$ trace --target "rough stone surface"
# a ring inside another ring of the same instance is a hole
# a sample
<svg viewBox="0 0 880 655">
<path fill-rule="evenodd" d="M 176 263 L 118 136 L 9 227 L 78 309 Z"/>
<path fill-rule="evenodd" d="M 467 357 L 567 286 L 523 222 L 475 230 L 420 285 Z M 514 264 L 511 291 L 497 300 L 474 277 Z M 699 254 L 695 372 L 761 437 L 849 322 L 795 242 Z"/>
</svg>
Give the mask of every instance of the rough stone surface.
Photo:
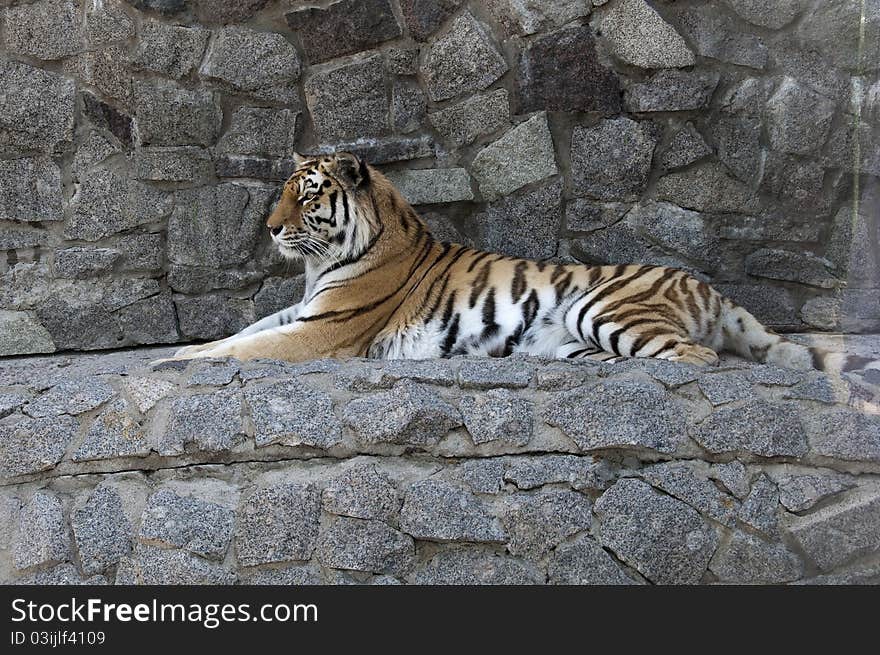
<svg viewBox="0 0 880 655">
<path fill-rule="evenodd" d="M 525 399 L 516 397 L 508 389 L 491 389 L 483 397 L 467 396 L 461 400 L 460 405 L 465 425 L 475 444 L 480 444 L 500 440 L 524 446 L 531 438 L 533 426 L 533 414 L 532 403 Z"/>
<path fill-rule="evenodd" d="M 472 165 L 473 173 L 478 182 L 482 194 L 488 201 L 501 195 L 507 195 L 527 184 L 541 180 L 557 173 L 552 136 L 549 130 L 546 114 L 540 113 L 513 128 L 500 138 L 479 152 L 474 159 Z"/>
<path fill-rule="evenodd" d="M 255 443 L 258 447 L 278 443 L 286 445 L 303 445 L 327 448 L 341 441 L 341 424 L 334 414 L 332 402 L 328 395 L 305 386 L 299 382 L 281 382 L 271 385 L 251 386 L 244 392 L 255 427 Z"/>
<path fill-rule="evenodd" d="M 0 152 L 13 152 L 32 149 L 47 152 L 57 151 L 73 140 L 74 124 L 75 84 L 72 80 L 56 73 L 44 71 L 25 64 L 0 59 L 0 86 L 5 92 L 0 103 Z"/>
<path fill-rule="evenodd" d="M 498 89 L 484 94 L 476 95 L 461 102 L 428 114 L 428 118 L 431 124 L 451 146 L 462 146 L 470 143 L 480 136 L 493 133 L 508 124 L 510 115 L 507 90 Z"/>
<path fill-rule="evenodd" d="M 20 511 L 18 532 L 13 551 L 14 566 L 22 571 L 39 565 L 60 563 L 68 560 L 70 553 L 69 536 L 65 525 L 62 504 L 56 496 L 46 492 L 36 492 Z"/>
<path fill-rule="evenodd" d="M 401 31 L 394 14 L 390 0 L 341 0 L 323 8 L 310 7 L 286 14 L 287 23 L 290 28 L 300 33 L 306 56 L 313 64 L 364 50 L 400 35 Z"/>
<path fill-rule="evenodd" d="M 771 544 L 755 536 L 742 532 L 736 532 L 729 543 L 720 547 L 708 566 L 721 582 L 739 584 L 776 584 L 790 582 L 799 578 L 803 574 L 804 568 L 802 563 L 796 555 L 779 544 Z"/>
<path fill-rule="evenodd" d="M 56 60 L 75 53 L 81 48 L 82 35 L 77 4 L 70 0 L 43 0 L 38 2 L 9 7 L 5 12 L 5 45 L 10 52 L 34 57 L 45 60 Z"/>
<path fill-rule="evenodd" d="M 132 556 L 121 561 L 117 570 L 116 584 L 164 585 L 229 585 L 234 583 L 236 579 L 235 573 L 222 565 L 210 562 L 183 550 L 169 550 L 144 546 L 138 548 Z"/>
<path fill-rule="evenodd" d="M 507 535 L 498 520 L 492 517 L 485 505 L 471 493 L 441 481 L 425 480 L 413 484 L 407 489 L 400 515 L 400 529 L 414 538 L 439 542 L 454 541 L 501 543 L 507 541 Z"/>
<path fill-rule="evenodd" d="M 331 481 L 322 493 L 323 510 L 335 515 L 389 522 L 397 516 L 401 502 L 400 496 L 392 481 L 373 465 L 363 465 L 355 467 Z"/>
<path fill-rule="evenodd" d="M 157 22 L 147 22 L 142 25 L 138 49 L 133 54 L 131 59 L 134 66 L 141 69 L 161 73 L 176 80 L 190 74 L 198 67 L 207 44 L 210 33 L 203 29 L 167 25 Z"/>
<path fill-rule="evenodd" d="M 586 195 L 602 200 L 635 200 L 646 186 L 654 150 L 657 144 L 657 137 L 650 123 L 641 123 L 623 117 L 601 121 L 598 126 L 589 128 L 578 126 L 573 129 L 571 146 L 572 150 L 572 184 L 576 195 Z"/>
<path fill-rule="evenodd" d="M 874 462 L 880 461 L 880 418 L 876 415 L 870 415 L 844 409 L 833 409 L 806 422 L 809 436 L 810 450 L 824 457 L 853 461 L 864 460 Z"/>
<path fill-rule="evenodd" d="M 295 48 L 282 34 L 257 31 L 241 27 L 226 27 L 216 33 L 209 47 L 199 71 L 200 76 L 217 81 L 230 87 L 236 91 L 251 95 L 258 99 L 288 103 L 297 101 L 297 93 L 294 83 L 299 79 L 301 70 L 300 60 Z"/>
<path fill-rule="evenodd" d="M 0 356 L 20 354 L 49 353 L 56 349 L 51 335 L 42 324 L 27 312 L 0 310 Z"/>
<path fill-rule="evenodd" d="M 9 160 L 0 160 L 0 220 L 27 222 L 43 222 L 63 220 L 61 199 L 61 175 L 58 166 L 49 159 L 40 157 Z"/>
<path fill-rule="evenodd" d="M 318 133 L 322 140 L 341 140 L 349 138 L 382 135 L 389 131 L 389 100 L 385 84 L 385 71 L 382 59 L 379 55 L 317 73 L 305 82 L 305 96 Z"/>
<path fill-rule="evenodd" d="M 434 42 L 423 60 L 421 70 L 430 99 L 436 102 L 449 99 L 466 92 L 472 92 L 486 88 L 507 71 L 508 67 L 504 59 L 489 39 L 485 30 L 470 13 L 465 13 L 454 20 L 448 32 Z"/>
<path fill-rule="evenodd" d="M 800 85 L 787 77 L 767 103 L 768 120 L 768 133 L 772 147 L 781 152 L 795 154 L 809 154 L 822 147 L 828 135 L 834 113 L 834 103 L 817 93 Z"/>
<path fill-rule="evenodd" d="M 706 106 L 718 84 L 720 76 L 716 73 L 687 73 L 679 71 L 664 70 L 657 73 L 646 82 L 634 85 L 628 91 L 626 104 L 629 111 L 646 113 L 653 112 L 682 111 L 696 110 Z"/>
<path fill-rule="evenodd" d="M 596 111 L 604 113 L 614 113 L 620 110 L 620 85 L 617 75 L 599 61 L 592 32 L 587 28 L 575 26 L 552 32 L 529 43 L 520 54 L 516 71 L 516 98 L 519 114 L 538 110 L 559 111 Z"/>
<path fill-rule="evenodd" d="M 135 82 L 134 87 L 134 100 L 139 139 L 142 145 L 187 145 L 191 144 L 209 146 L 213 144 L 218 135 L 222 118 L 222 113 L 216 94 L 206 90 L 189 90 L 169 81 L 158 81 L 154 83 L 144 82 Z"/>
<path fill-rule="evenodd" d="M 449 169 L 425 169 L 390 172 L 388 178 L 411 205 L 422 205 L 463 201 L 473 199 L 473 193 L 468 172 L 463 168 L 453 168 Z"/>
<path fill-rule="evenodd" d="M 199 500 L 193 497 L 179 495 L 169 490 L 160 489 L 150 497 L 142 515 L 138 537 L 141 542 L 166 548 L 181 548 L 194 554 L 213 559 L 222 560 L 231 540 L 233 532 L 234 511 L 215 503 Z"/>
<path fill-rule="evenodd" d="M 592 503 L 585 495 L 572 491 L 542 491 L 534 494 L 515 494 L 507 498 L 502 520 L 509 536 L 509 552 L 516 556 L 527 556 L 531 558 L 538 558 L 548 553 L 565 539 L 575 534 L 589 529 L 592 521 L 591 509 Z"/>
<path fill-rule="evenodd" d="M 739 503 L 719 490 L 707 477 L 707 471 L 682 463 L 667 464 L 661 463 L 644 468 L 639 474 L 644 480 L 656 488 L 669 494 L 683 501 L 701 513 L 729 527 L 734 527 Z"/>
<path fill-rule="evenodd" d="M 310 485 L 283 484 L 257 490 L 244 499 L 239 507 L 236 523 L 235 545 L 238 561 L 245 566 L 275 562 L 306 560 L 310 558 L 317 544 L 320 507 L 320 495 L 317 489 Z"/>
<path fill-rule="evenodd" d="M 96 416 L 83 440 L 72 456 L 73 461 L 84 461 L 136 456 L 141 457 L 148 455 L 152 447 L 151 440 L 131 413 L 126 402 L 119 399 Z"/>
<path fill-rule="evenodd" d="M 73 417 L 63 416 L 35 419 L 26 417 L 14 422 L 9 420 L 0 424 L 0 472 L 7 477 L 39 472 L 51 468 L 60 461 L 69 444 L 75 436 L 78 426 L 77 422 Z"/>
<path fill-rule="evenodd" d="M 542 577 L 535 568 L 528 565 L 519 560 L 482 551 L 462 548 L 441 551 L 416 573 L 415 583 L 426 585 L 475 585 L 536 584 L 542 582 Z"/>
<path fill-rule="evenodd" d="M 414 556 L 414 546 L 412 538 L 379 521 L 341 517 L 334 520 L 330 528 L 322 533 L 317 546 L 317 557 L 326 566 L 341 569 L 398 575 L 405 573 L 411 566 Z"/>
<path fill-rule="evenodd" d="M 474 218 L 480 234 L 479 245 L 490 251 L 509 253 L 510 256 L 543 259 L 555 256 L 558 248 L 558 227 L 562 212 L 562 198 L 563 184 L 561 180 L 554 180 L 533 190 L 520 192 L 489 204 L 484 212 Z M 543 218 L 540 224 L 536 224 L 529 218 L 539 213 Z"/>
<path fill-rule="evenodd" d="M 408 381 L 399 383 L 390 391 L 351 401 L 344 409 L 343 421 L 356 432 L 365 443 L 390 443 L 420 445 L 436 443 L 451 429 L 462 425 L 460 413 L 428 388 Z"/>
<path fill-rule="evenodd" d="M 693 431 L 693 437 L 707 450 L 715 453 L 740 451 L 765 456 L 802 456 L 807 450 L 806 433 L 797 412 L 790 407 L 761 400 L 752 400 L 738 406 L 726 406 L 717 410 Z"/>
<path fill-rule="evenodd" d="M 853 484 L 842 479 L 817 475 L 796 475 L 784 477 L 778 480 L 778 487 L 781 504 L 791 512 L 802 512 L 808 510 L 820 502 L 853 486 Z"/>
<path fill-rule="evenodd" d="M 731 64 L 758 69 L 762 69 L 767 65 L 768 53 L 767 47 L 759 36 L 740 31 L 734 22 L 714 7 L 700 6 L 679 9 L 676 13 L 677 25 L 695 46 L 697 54 Z"/>
<path fill-rule="evenodd" d="M 85 574 L 99 574 L 114 565 L 131 551 L 132 543 L 131 537 L 132 527 L 123 510 L 123 503 L 118 491 L 111 486 L 98 486 L 83 506 L 72 514 L 71 523 L 82 569 Z"/>
<path fill-rule="evenodd" d="M 694 56 L 680 34 L 660 17 L 654 9 L 643 0 L 623 0 L 602 16 L 602 30 L 616 56 L 628 64 L 649 69 L 686 67 L 694 64 Z"/>
<path fill-rule="evenodd" d="M 219 392 L 217 393 L 205 393 L 176 398 L 171 405 L 169 421 L 165 433 L 160 436 L 158 447 L 161 454 L 182 454 L 188 445 L 204 451 L 223 450 L 231 448 L 242 432 L 241 419 L 241 396 L 234 392 Z"/>
<path fill-rule="evenodd" d="M 800 546 L 822 571 L 828 571 L 858 555 L 866 553 L 876 553 L 880 539 L 880 497 L 875 490 L 866 489 L 846 499 L 843 503 L 834 505 L 797 520 L 790 527 L 791 534 Z"/>
<path fill-rule="evenodd" d="M 575 585 L 627 585 L 634 584 L 634 580 L 624 573 L 619 564 L 591 537 L 585 535 L 578 537 L 575 541 L 558 546 L 555 550 L 549 568 L 549 581 L 554 584 Z"/>
<path fill-rule="evenodd" d="M 635 568 L 653 582 L 660 584 L 693 584 L 701 581 L 718 541 L 716 533 L 702 520 L 697 512 L 681 502 L 652 490 L 650 486 L 638 480 L 625 479 L 616 483 L 597 500 L 594 509 L 599 521 L 600 543 L 609 548 L 622 560 Z"/>
<path fill-rule="evenodd" d="M 617 446 L 634 446 L 669 453 L 674 452 L 684 438 L 685 422 L 683 409 L 654 385 L 646 382 L 627 380 L 603 382 L 590 389 L 575 389 L 557 394 L 544 410 L 544 420 L 551 425 L 558 427 L 584 451 Z"/>
<path fill-rule="evenodd" d="M 738 514 L 739 520 L 764 534 L 772 536 L 776 531 L 778 523 L 778 516 L 779 494 L 776 485 L 765 475 L 761 475 L 753 484 L 750 493 L 743 503 Z"/>
</svg>

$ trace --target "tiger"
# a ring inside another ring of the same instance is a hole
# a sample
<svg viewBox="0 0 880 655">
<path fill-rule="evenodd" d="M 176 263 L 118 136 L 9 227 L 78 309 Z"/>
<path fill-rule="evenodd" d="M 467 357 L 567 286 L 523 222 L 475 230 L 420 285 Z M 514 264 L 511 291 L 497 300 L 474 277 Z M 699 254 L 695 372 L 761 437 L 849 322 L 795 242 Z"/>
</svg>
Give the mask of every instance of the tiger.
<svg viewBox="0 0 880 655">
<path fill-rule="evenodd" d="M 352 153 L 338 152 L 314 157 L 294 155 L 295 167 L 266 223 L 272 242 L 284 258 L 304 261 L 305 287 L 301 302 L 265 317 L 229 338 L 178 349 L 173 359 L 229 357 L 244 360 L 262 358 L 298 361 L 326 358 L 430 359 L 466 355 L 504 357 L 518 352 L 543 358 L 592 359 L 611 362 L 626 358 L 654 358 L 700 366 L 718 364 L 720 352 L 731 352 L 750 360 L 795 369 L 818 369 L 828 372 L 870 371 L 875 378 L 880 372 L 880 360 L 823 350 L 790 341 L 762 325 L 751 313 L 688 272 L 671 267 L 639 264 L 599 265 L 538 261 L 489 252 L 434 238 L 425 222 L 383 173 Z"/>
</svg>

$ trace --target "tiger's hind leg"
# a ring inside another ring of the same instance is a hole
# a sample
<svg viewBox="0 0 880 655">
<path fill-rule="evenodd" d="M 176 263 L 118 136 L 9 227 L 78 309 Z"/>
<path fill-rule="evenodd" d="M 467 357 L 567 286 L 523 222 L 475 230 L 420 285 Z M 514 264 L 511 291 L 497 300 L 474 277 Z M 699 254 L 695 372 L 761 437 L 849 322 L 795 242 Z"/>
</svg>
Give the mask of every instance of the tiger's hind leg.
<svg viewBox="0 0 880 655">
<path fill-rule="evenodd" d="M 559 347 L 556 352 L 556 357 L 562 359 L 588 359 L 605 362 L 615 362 L 624 360 L 625 358 L 592 346 L 586 346 L 579 342 L 569 342 Z"/>
</svg>

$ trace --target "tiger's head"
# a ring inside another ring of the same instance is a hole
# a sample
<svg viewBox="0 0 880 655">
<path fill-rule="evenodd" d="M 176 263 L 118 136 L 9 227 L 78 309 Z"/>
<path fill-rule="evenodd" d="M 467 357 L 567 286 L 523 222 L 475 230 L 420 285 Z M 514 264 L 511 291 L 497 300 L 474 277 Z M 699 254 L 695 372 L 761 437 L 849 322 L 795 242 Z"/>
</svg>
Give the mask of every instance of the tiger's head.
<svg viewBox="0 0 880 655">
<path fill-rule="evenodd" d="M 267 224 L 273 241 L 284 257 L 317 261 L 322 260 L 339 261 L 351 255 L 370 240 L 370 224 L 358 209 L 363 195 L 370 183 L 370 171 L 366 163 L 349 153 L 341 152 L 333 154 L 313 157 L 294 156 L 297 168 L 283 186 L 281 197 L 267 220 Z"/>
</svg>

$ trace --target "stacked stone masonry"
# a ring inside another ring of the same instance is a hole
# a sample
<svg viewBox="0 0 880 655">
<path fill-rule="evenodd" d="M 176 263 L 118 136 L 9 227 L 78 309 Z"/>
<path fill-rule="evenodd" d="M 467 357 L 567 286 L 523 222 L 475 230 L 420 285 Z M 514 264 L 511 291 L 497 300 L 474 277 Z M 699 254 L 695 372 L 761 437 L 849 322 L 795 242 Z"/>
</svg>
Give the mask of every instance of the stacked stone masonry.
<svg viewBox="0 0 880 655">
<path fill-rule="evenodd" d="M 681 266 L 714 283 L 771 325 L 784 330 L 880 331 L 878 219 L 880 210 L 880 4 L 875 0 L 683 0 L 559 0 L 536 2 L 505 0 L 249 0 L 243 3 L 208 0 L 6 0 L 0 3 L 0 300 L 0 356 L 181 342 L 223 336 L 298 299 L 303 281 L 271 250 L 263 221 L 292 165 L 292 154 L 349 149 L 388 173 L 441 237 L 530 258 L 598 263 L 643 262 Z"/>
<path fill-rule="evenodd" d="M 6 359 L 0 368 L 0 581 L 19 584 L 513 584 L 880 583 L 880 414 L 854 392 L 853 381 L 730 360 L 710 370 L 649 359 L 607 364 L 523 358 L 283 363 L 275 361 L 198 360 L 150 367 L 146 363 L 171 351 L 166 347 L 100 354 Z M 865 354 L 877 355 L 876 339 Z"/>
</svg>

